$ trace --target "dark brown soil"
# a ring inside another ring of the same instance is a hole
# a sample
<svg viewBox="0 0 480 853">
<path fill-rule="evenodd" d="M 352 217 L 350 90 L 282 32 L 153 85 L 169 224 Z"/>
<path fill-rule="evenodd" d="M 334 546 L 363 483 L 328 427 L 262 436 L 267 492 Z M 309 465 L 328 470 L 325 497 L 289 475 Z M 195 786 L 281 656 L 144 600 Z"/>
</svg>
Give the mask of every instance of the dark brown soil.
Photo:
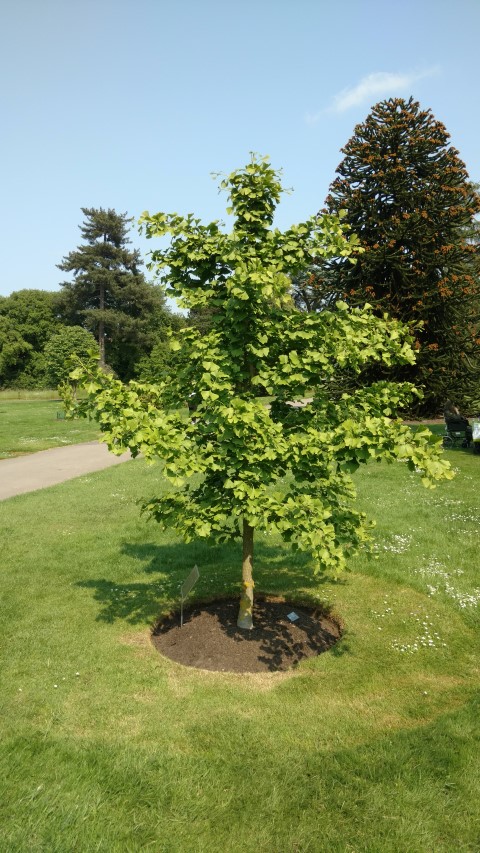
<svg viewBox="0 0 480 853">
<path fill-rule="evenodd" d="M 238 599 L 232 600 L 219 600 L 204 604 L 199 604 L 184 612 L 184 625 L 180 629 L 180 614 L 173 614 L 158 624 L 152 635 L 153 643 L 160 653 L 184 665 L 214 671 L 237 672 L 271 672 L 288 670 L 304 658 L 315 656 L 326 651 L 336 643 L 341 634 L 341 628 L 334 618 L 319 610 L 284 602 L 277 599 L 256 600 L 254 607 L 254 628 L 250 631 L 244 631 L 236 627 L 238 611 Z M 286 616 L 293 611 L 298 615 L 299 619 L 292 623 Z"/>
</svg>

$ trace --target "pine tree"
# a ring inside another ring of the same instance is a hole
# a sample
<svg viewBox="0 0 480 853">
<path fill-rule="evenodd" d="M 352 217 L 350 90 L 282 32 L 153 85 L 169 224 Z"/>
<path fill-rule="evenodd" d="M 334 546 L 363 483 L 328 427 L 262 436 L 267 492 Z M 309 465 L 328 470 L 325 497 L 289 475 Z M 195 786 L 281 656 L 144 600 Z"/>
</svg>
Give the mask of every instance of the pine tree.
<svg viewBox="0 0 480 853">
<path fill-rule="evenodd" d="M 73 273 L 73 282 L 62 282 L 63 292 L 61 302 L 62 319 L 70 325 L 82 325 L 94 333 L 98 340 L 100 357 L 100 363 L 104 365 L 106 359 L 123 379 L 133 376 L 134 363 L 151 350 L 155 342 L 155 334 L 152 324 L 157 325 L 155 317 L 164 310 L 164 297 L 156 287 L 148 283 L 140 269 L 142 264 L 139 251 L 129 249 L 128 231 L 131 222 L 126 213 L 118 214 L 112 209 L 81 208 L 86 219 L 80 229 L 84 243 L 68 254 L 58 266 L 63 271 Z"/>
<path fill-rule="evenodd" d="M 365 251 L 355 266 L 342 259 L 329 264 L 323 271 L 324 280 L 352 306 L 371 303 L 378 314 L 385 312 L 409 325 L 415 335 L 418 358 L 416 366 L 395 369 L 394 378 L 412 381 L 423 386 L 425 396 L 417 412 L 430 415 L 439 410 L 447 397 L 455 398 L 458 404 L 468 407 L 480 374 L 480 339 L 478 329 L 478 297 L 480 286 L 478 275 L 478 247 L 468 238 L 480 201 L 456 149 L 449 144 L 449 133 L 429 110 L 421 110 L 419 103 L 410 98 L 383 101 L 375 106 L 363 124 L 357 125 L 353 136 L 342 151 L 345 156 L 339 167 L 325 204 L 329 213 L 347 209 L 346 221 L 358 236 Z"/>
</svg>

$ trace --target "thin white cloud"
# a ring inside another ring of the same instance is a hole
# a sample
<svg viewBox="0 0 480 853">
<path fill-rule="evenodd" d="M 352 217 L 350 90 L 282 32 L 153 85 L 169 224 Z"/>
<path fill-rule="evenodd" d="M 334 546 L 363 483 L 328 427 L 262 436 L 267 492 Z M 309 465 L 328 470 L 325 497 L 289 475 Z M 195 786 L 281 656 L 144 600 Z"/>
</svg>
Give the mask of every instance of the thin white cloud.
<svg viewBox="0 0 480 853">
<path fill-rule="evenodd" d="M 401 73 L 381 72 L 372 73 L 363 78 L 356 86 L 344 89 L 333 97 L 332 110 L 339 113 L 364 103 L 373 97 L 386 97 L 399 94 L 410 88 L 412 84 L 421 79 L 435 75 L 439 72 L 438 66 L 421 71 Z"/>
<path fill-rule="evenodd" d="M 320 111 L 322 112 L 312 113 L 307 113 L 305 116 L 305 120 L 306 124 L 311 126 L 317 124 L 321 117 L 325 111 Z"/>
<path fill-rule="evenodd" d="M 314 125 L 318 123 L 322 116 L 329 112 L 341 113 L 353 107 L 361 105 L 373 98 L 384 98 L 399 95 L 409 90 L 415 82 L 426 77 L 430 77 L 439 73 L 441 69 L 437 66 L 419 71 L 398 73 L 390 72 L 375 72 L 363 77 L 356 86 L 345 88 L 334 96 L 332 104 L 328 109 L 313 113 L 306 113 L 305 122 L 309 125 Z"/>
</svg>

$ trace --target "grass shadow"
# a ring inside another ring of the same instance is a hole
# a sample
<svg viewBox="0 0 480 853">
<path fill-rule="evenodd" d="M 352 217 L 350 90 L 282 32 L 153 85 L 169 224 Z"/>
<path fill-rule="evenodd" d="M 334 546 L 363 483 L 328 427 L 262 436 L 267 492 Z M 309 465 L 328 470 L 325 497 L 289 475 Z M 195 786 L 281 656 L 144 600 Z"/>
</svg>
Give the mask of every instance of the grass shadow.
<svg viewBox="0 0 480 853">
<path fill-rule="evenodd" d="M 200 571 L 200 578 L 191 597 L 201 599 L 236 596 L 239 592 L 241 579 L 241 543 L 234 543 L 217 546 L 203 542 L 158 544 L 154 542 L 131 543 L 125 541 L 121 547 L 121 555 L 139 562 L 142 574 L 158 576 L 147 582 L 122 582 L 103 578 L 78 581 L 76 585 L 82 588 L 93 590 L 93 598 L 101 606 L 96 620 L 111 623 L 117 620 L 124 620 L 132 624 L 154 624 L 160 613 L 180 604 L 180 586 L 196 563 Z M 257 592 L 294 597 L 300 594 L 303 599 L 313 587 L 324 583 L 331 579 L 323 577 L 314 578 L 309 555 L 298 553 L 292 553 L 279 546 L 271 545 L 259 540 L 255 557 L 255 579 Z"/>
<path fill-rule="evenodd" d="M 93 579 L 77 582 L 76 586 L 86 589 L 93 590 L 93 599 L 99 603 L 101 608 L 95 620 L 112 623 L 118 620 L 124 620 L 131 624 L 138 624 L 148 622 L 153 622 L 158 615 L 160 601 L 165 598 L 165 587 L 162 581 L 147 583 L 120 583 L 104 579 Z"/>
</svg>

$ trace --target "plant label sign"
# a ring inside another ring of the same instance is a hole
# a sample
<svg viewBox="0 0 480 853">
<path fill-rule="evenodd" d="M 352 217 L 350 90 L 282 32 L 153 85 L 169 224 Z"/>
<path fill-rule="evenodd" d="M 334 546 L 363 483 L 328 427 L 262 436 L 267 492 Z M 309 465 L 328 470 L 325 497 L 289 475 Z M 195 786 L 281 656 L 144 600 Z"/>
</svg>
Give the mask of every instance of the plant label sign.
<svg viewBox="0 0 480 853">
<path fill-rule="evenodd" d="M 197 581 L 199 577 L 199 570 L 196 564 L 189 575 L 180 587 L 180 591 L 182 599 L 185 599 Z"/>
<path fill-rule="evenodd" d="M 184 582 L 180 585 L 181 607 L 180 627 L 183 627 L 183 605 L 186 598 L 199 578 L 199 572 L 198 567 L 196 563 L 189 575 Z"/>
</svg>

